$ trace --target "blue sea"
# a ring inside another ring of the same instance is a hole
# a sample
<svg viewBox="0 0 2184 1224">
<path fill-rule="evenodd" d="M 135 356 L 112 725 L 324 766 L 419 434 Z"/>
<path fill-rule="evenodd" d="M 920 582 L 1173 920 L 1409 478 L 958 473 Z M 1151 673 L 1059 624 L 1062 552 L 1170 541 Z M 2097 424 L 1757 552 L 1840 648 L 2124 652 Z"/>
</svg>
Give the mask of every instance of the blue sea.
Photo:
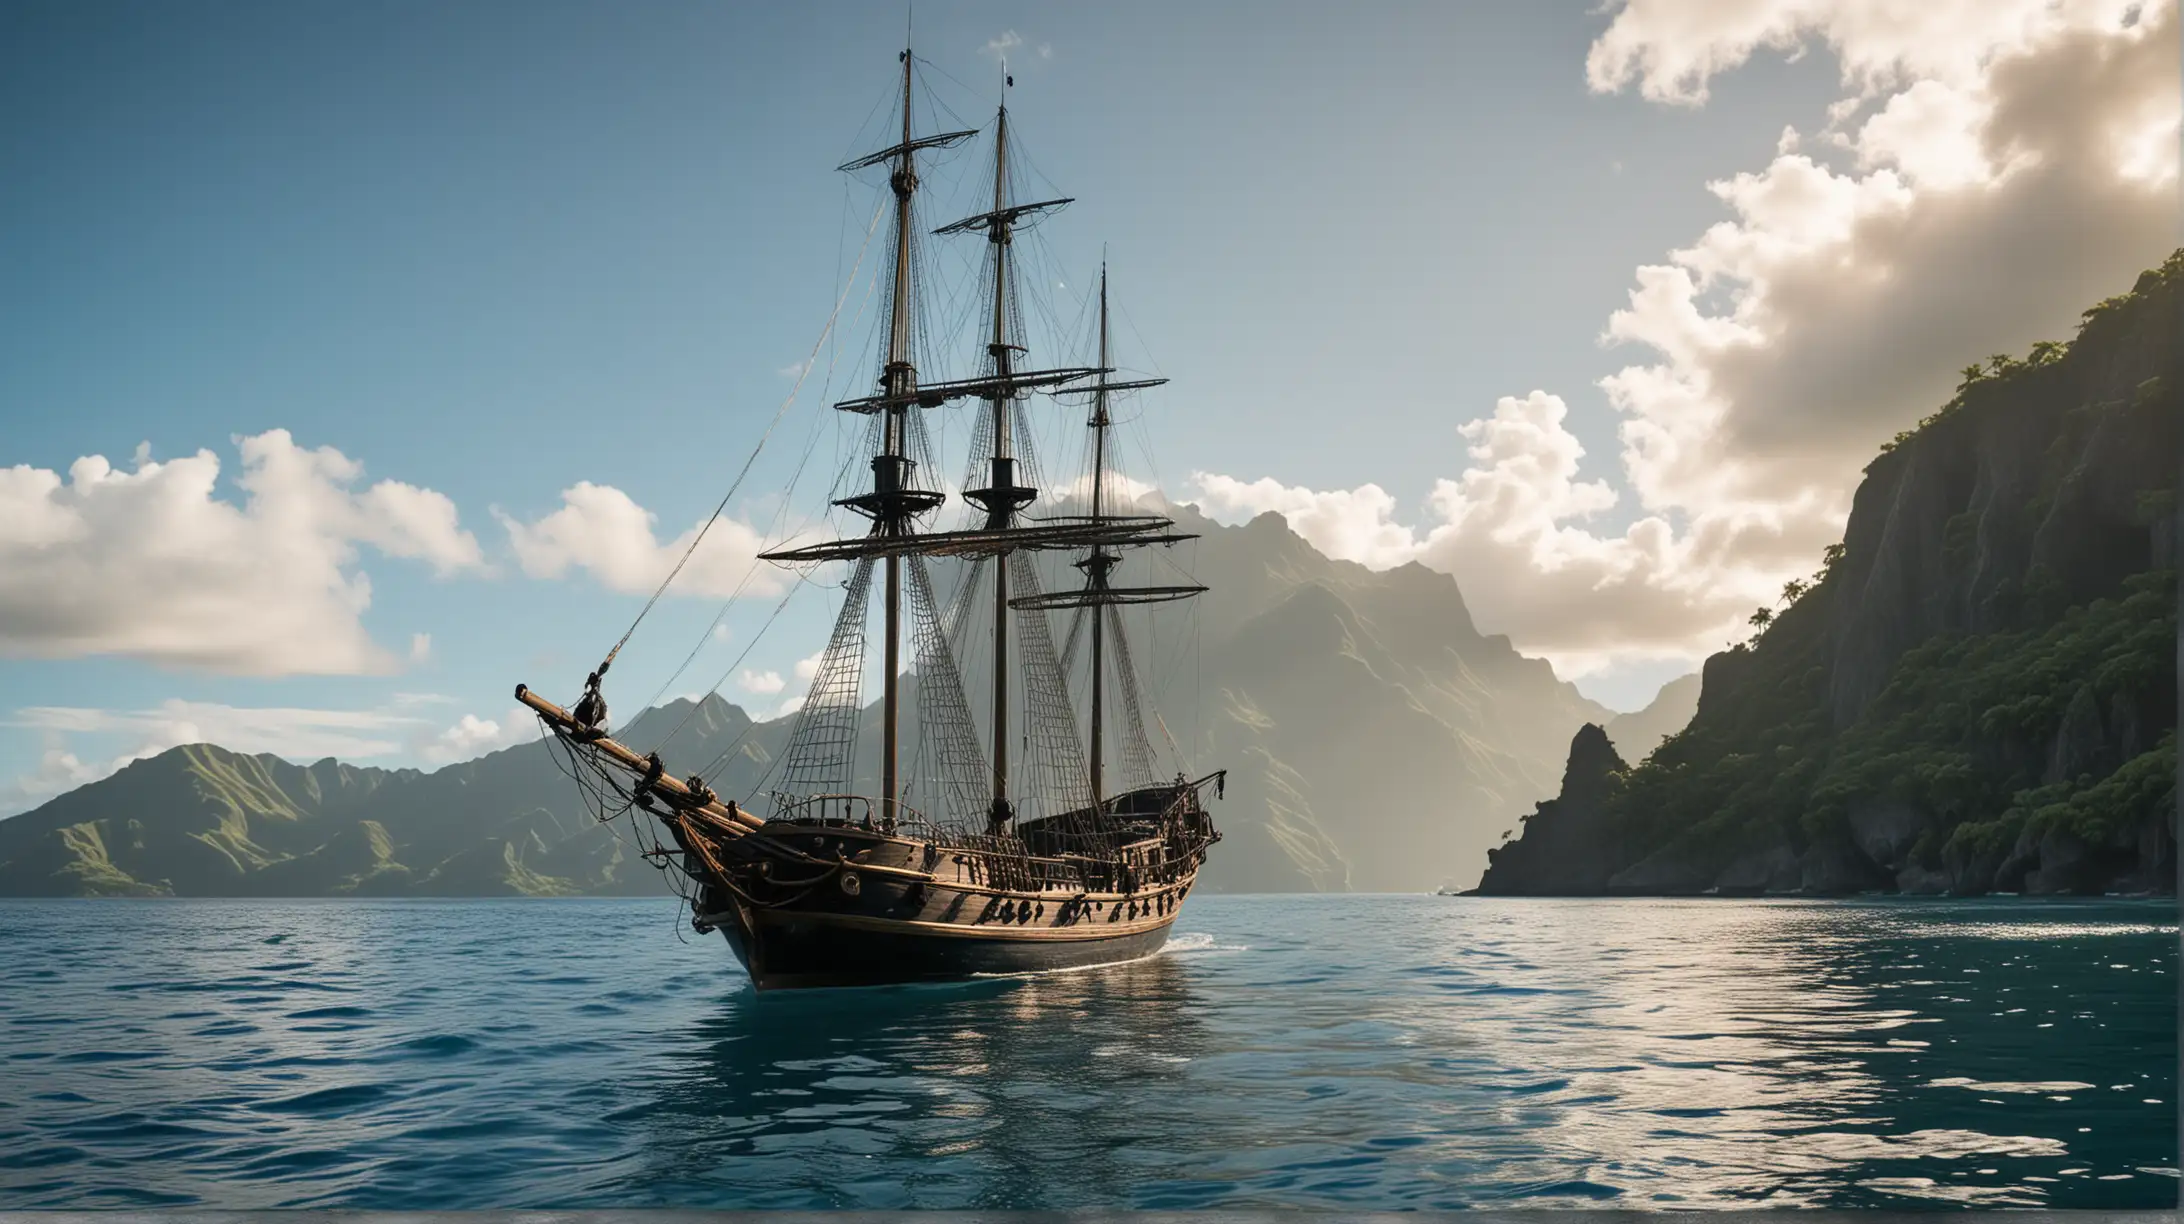
<svg viewBox="0 0 2184 1224">
<path fill-rule="evenodd" d="M 671 901 L 11 901 L 0 913 L 0 1206 L 976 1208 L 1281 1206 L 1370 1209 L 1488 1206 L 1741 1207 L 1746 1205 L 2168 1207 L 2177 1203 L 2177 920 L 2173 901 L 1544 901 L 1447 897 L 1198 897 L 1181 914 L 1169 952 L 1128 966 L 956 985 L 755 995 L 719 937 L 688 932 Z"/>
</svg>

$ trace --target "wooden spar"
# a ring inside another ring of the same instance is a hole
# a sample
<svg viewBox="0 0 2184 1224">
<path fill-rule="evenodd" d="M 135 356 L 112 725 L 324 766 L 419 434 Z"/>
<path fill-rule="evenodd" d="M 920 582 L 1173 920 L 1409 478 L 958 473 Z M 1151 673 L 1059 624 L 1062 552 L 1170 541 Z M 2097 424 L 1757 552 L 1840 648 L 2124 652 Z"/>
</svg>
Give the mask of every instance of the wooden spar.
<svg viewBox="0 0 2184 1224">
<path fill-rule="evenodd" d="M 916 373 L 911 361 L 910 277 L 912 196 L 916 186 L 913 128 L 913 61 L 907 46 L 901 56 L 903 69 L 902 120 L 903 144 L 890 183 L 895 200 L 895 251 L 887 362 L 883 370 L 883 390 L 890 401 L 886 407 L 883 456 L 874 460 L 875 494 L 898 494 L 894 503 L 879 503 L 885 516 L 875 515 L 875 536 L 899 537 L 907 534 L 913 504 L 898 499 L 908 465 L 903 457 L 908 404 L 892 402 L 915 391 Z M 893 820 L 899 799 L 899 673 L 901 580 L 899 558 L 891 554 L 884 559 L 883 737 L 882 752 L 882 818 Z"/>
<path fill-rule="evenodd" d="M 993 796 L 988 823 L 998 830 L 1012 815 L 1009 792 L 1008 649 L 1009 552 L 1003 550 L 994 557 L 992 688 L 992 740 Z M 995 451 L 991 463 L 990 485 L 996 499 L 988 503 L 988 530 L 1013 528 L 1016 509 L 1011 441 L 1012 401 L 1003 394 L 993 398 Z M 998 379 L 1006 381 L 1011 373 L 1011 349 L 1007 334 L 1007 276 L 1010 247 L 1010 219 L 994 220 L 988 234 L 994 253 L 992 332 L 989 349 Z M 1007 112 L 1004 104 L 997 115 L 995 151 L 994 215 L 1002 218 L 1008 203 Z"/>
<path fill-rule="evenodd" d="M 1105 797 L 1103 775 L 1103 730 L 1104 612 L 1095 607 L 1091 627 L 1089 726 L 1089 781 L 1094 813 L 1099 812 Z M 1093 419 L 1094 441 L 1091 500 L 1092 520 L 1096 528 L 1102 515 L 1106 436 L 1109 423 L 1108 392 L 1103 388 L 1095 391 Z M 1105 368 L 1112 357 L 1109 331 L 1107 270 L 1103 256 L 1099 293 L 1100 361 Z M 1106 552 L 1096 546 L 1085 562 L 1088 592 L 1096 594 L 1106 583 L 1109 566 Z"/>
<path fill-rule="evenodd" d="M 530 708 L 559 730 L 566 732 L 639 777 L 649 775 L 651 762 L 628 747 L 609 737 L 589 738 L 593 733 L 579 724 L 566 710 L 520 684 L 515 691 L 516 701 Z M 664 774 L 652 783 L 652 789 L 678 797 L 682 801 L 676 807 L 710 816 L 734 829 L 748 831 L 758 829 L 765 821 L 742 811 L 732 800 L 724 803 L 716 799 L 700 805 L 684 782 Z"/>
</svg>

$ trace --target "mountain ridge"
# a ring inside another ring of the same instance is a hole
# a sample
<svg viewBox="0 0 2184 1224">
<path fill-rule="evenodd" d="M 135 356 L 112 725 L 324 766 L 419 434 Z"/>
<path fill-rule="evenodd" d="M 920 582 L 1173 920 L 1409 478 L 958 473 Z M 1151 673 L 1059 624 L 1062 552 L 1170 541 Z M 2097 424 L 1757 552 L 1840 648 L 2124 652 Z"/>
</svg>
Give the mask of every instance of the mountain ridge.
<svg viewBox="0 0 2184 1224">
<path fill-rule="evenodd" d="M 1170 508 L 1181 529 L 1201 533 L 1192 571 L 1213 590 L 1199 600 L 1194 634 L 1204 641 L 1189 685 L 1175 676 L 1160 710 L 1192 765 L 1229 770 L 1228 797 L 1215 814 L 1227 837 L 1202 882 L 1217 891 L 1425 890 L 1480 866 L 1493 835 L 1559 774 L 1562 747 L 1575 727 L 1611 714 L 1499 636 L 1479 633 L 1454 579 L 1414 563 L 1384 572 L 1323 556 L 1272 512 L 1235 527 L 1215 523 L 1190 505 Z M 596 824 L 542 742 L 530 742 L 428 772 L 234 753 L 208 744 L 171 749 L 0 823 L 0 895 L 642 895 L 667 891 L 627 834 Z M 760 786 L 784 747 L 794 716 L 762 721 L 716 694 L 644 710 L 616 732 L 641 749 L 657 747 L 676 773 L 702 772 L 721 793 L 740 796 Z M 859 747 L 875 758 L 876 735 L 863 735 Z"/>
</svg>

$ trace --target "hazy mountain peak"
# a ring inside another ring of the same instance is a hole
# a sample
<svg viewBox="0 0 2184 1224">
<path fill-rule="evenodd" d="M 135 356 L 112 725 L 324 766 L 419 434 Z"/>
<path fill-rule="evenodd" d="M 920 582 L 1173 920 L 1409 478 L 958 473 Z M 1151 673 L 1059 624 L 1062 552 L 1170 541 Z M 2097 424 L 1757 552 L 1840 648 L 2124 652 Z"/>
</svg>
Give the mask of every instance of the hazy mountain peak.
<svg viewBox="0 0 2184 1224">
<path fill-rule="evenodd" d="M 673 736 L 678 740 L 701 740 L 723 734 L 736 735 L 754 722 L 745 710 L 713 691 L 696 698 L 680 697 L 642 712 L 621 728 L 625 739 L 650 744 Z"/>
<path fill-rule="evenodd" d="M 1614 715 L 1605 725 L 1606 735 L 1631 762 L 1643 761 L 1665 739 L 1683 730 L 1692 720 L 1698 708 L 1701 688 L 1701 675 L 1695 672 L 1665 683 L 1650 703 L 1639 711 Z"/>
<path fill-rule="evenodd" d="M 1547 665 L 1477 633 L 1455 579 L 1415 562 L 1383 572 L 1322 555 L 1278 513 L 1224 526 L 1190 506 L 1162 507 L 1199 542 L 1132 558 L 1132 581 L 1155 585 L 1190 577 L 1212 589 L 1197 600 L 1152 608 L 1138 661 L 1163 734 L 1174 731 L 1185 766 L 1232 770 L 1228 800 L 1216 817 L 1231 839 L 1206 876 L 1209 888 L 1257 891 L 1336 887 L 1422 890 L 1469 869 L 1528 797 L 1551 786 L 1576 726 L 1608 717 L 1555 679 Z M 551 742 L 532 741 L 428 773 L 246 756 L 205 744 L 174 750 L 0 825 L 0 894 L 87 893 L 462 895 L 660 891 L 658 877 L 603 825 L 552 759 Z M 656 750 L 677 777 L 695 772 L 735 798 L 761 794 L 795 719 L 761 721 L 720 694 L 676 698 L 646 710 L 610 685 L 616 735 L 641 752 Z M 876 754 L 878 717 L 858 751 Z M 916 675 L 909 676 L 904 699 L 915 706 Z"/>
</svg>

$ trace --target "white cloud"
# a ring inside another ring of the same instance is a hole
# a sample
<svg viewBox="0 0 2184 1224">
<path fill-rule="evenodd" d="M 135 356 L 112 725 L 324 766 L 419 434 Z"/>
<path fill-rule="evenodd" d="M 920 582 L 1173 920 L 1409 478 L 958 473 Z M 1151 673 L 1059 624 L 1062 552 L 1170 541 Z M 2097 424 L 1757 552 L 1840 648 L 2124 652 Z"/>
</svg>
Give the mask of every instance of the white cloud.
<svg viewBox="0 0 2184 1224">
<path fill-rule="evenodd" d="M 1191 480 L 1210 517 L 1232 519 L 1273 511 L 1281 513 L 1298 533 L 1326 555 L 1383 569 L 1414 557 L 1418 546 L 1414 531 L 1393 521 L 1395 498 L 1375 483 L 1352 490 L 1319 490 L 1287 486 L 1269 477 L 1247 482 L 1215 473 L 1195 472 Z"/>
<path fill-rule="evenodd" d="M 1320 492 L 1263 480 L 1247 483 L 1201 473 L 1194 478 L 1212 515 L 1232 519 L 1271 510 L 1280 511 L 1302 537 L 1326 554 L 1383 569 L 1415 560 L 1456 577 L 1481 628 L 1510 634 L 1518 646 L 1551 659 L 1564 677 L 1593 673 L 1615 658 L 1689 658 L 1723 644 L 1722 630 L 1775 589 L 1732 561 L 1735 551 L 1723 547 L 1721 527 L 1679 538 L 1664 519 L 1647 515 L 1617 534 L 1596 534 L 1580 524 L 1615 506 L 1618 496 L 1606 483 L 1576 479 L 1583 449 L 1563 425 L 1568 409 L 1560 398 L 1537 391 L 1525 397 L 1503 397 L 1490 417 L 1461 426 L 1471 464 L 1459 478 L 1437 481 L 1418 527 L 1398 522 L 1396 500 L 1377 486 Z M 1789 549 L 1800 564 L 1829 540 L 1796 541 Z M 1763 534 L 1771 523 L 1730 524 Z"/>
<path fill-rule="evenodd" d="M 537 723 L 529 710 L 513 705 L 500 719 L 482 719 L 467 713 L 458 721 L 418 747 L 418 754 L 430 763 L 443 764 L 469 760 L 522 742 L 536 734 Z"/>
<path fill-rule="evenodd" d="M 0 785 L 0 816 L 10 815 L 35 806 L 54 796 L 95 780 L 110 772 L 85 763 L 73 753 L 57 746 L 48 746 L 42 752 L 38 766 L 32 772 Z"/>
<path fill-rule="evenodd" d="M 1024 39 L 1012 28 L 988 40 L 980 49 L 980 53 L 999 60 L 1004 60 L 1012 53 L 1024 46 Z"/>
<path fill-rule="evenodd" d="M 1156 485 L 1129 476 L 1125 473 L 1111 469 L 1103 473 L 1102 490 L 1103 509 L 1110 512 L 1126 510 L 1148 497 L 1158 497 Z M 1048 489 L 1042 494 L 1049 513 L 1080 512 L 1089 505 L 1093 478 L 1084 472 Z"/>
<path fill-rule="evenodd" d="M 389 710 L 348 710 L 284 707 L 241 707 L 217 703 L 171 699 L 151 709 L 132 710 L 74 707 L 29 707 L 16 711 L 10 725 L 56 734 L 116 733 L 133 739 L 137 745 L 121 763 L 186 744 L 211 743 L 245 754 L 269 753 L 306 762 L 330 756 L 361 760 L 401 751 L 401 735 L 421 721 L 416 715 Z"/>
<path fill-rule="evenodd" d="M 2173 245 L 2179 95 L 2174 4 L 2149 5 L 2133 27 L 2121 24 L 2122 4 L 1996 5 L 1930 44 L 1927 21 L 1900 6 L 1842 5 L 1783 27 L 1837 46 L 1869 117 L 1828 135 L 1855 163 L 1844 171 L 1790 147 L 1764 168 L 1709 185 L 1733 216 L 1639 275 L 1628 306 L 1610 318 L 1608 339 L 1653 348 L 1658 360 L 1625 368 L 1604 383 L 1625 421 L 1626 466 L 1646 506 L 1708 508 L 1729 502 L 1840 504 L 1877 444 L 1949 399 L 1961 365 L 2046 338 L 2065 338 L 2080 309 L 2125 287 Z M 2167 161 L 2143 164 L 2157 135 Z M 1616 20 L 1619 28 L 1642 10 L 1632 5 Z M 1858 111 L 1839 108 L 1836 121 L 1847 125 Z"/>
<path fill-rule="evenodd" d="M 2126 12 L 2142 7 L 2131 0 L 1784 0 L 1735 0 L 1702 4 L 1681 0 L 1627 0 L 1609 5 L 1615 19 L 1590 50 L 1586 66 L 1588 84 L 1598 92 L 1617 92 L 1635 83 L 1648 100 L 1687 105 L 1704 104 L 1712 78 L 1737 67 L 1762 48 L 1797 54 L 1810 42 L 1820 41 L 1836 54 L 1845 84 L 1859 97 L 1873 97 L 1912 79 L 1936 79 L 1957 84 L 1977 79 L 1997 52 L 2025 45 L 2062 28 L 2121 25 Z"/>
<path fill-rule="evenodd" d="M 664 544 L 653 534 L 656 517 L 618 489 L 585 481 L 563 490 L 561 508 L 528 525 L 496 509 L 523 571 L 534 578 L 559 578 L 573 568 L 585 570 L 614 591 L 650 595 L 696 539 L 702 525 L 696 525 Z M 711 526 L 670 592 L 724 598 L 737 594 L 775 595 L 784 589 L 781 572 L 756 558 L 765 546 L 758 531 L 742 521 L 723 516 Z"/>
<path fill-rule="evenodd" d="M 790 679 L 785 679 L 771 672 L 766 673 L 764 678 L 779 682 L 779 687 L 768 689 L 750 689 L 757 694 L 787 692 L 781 703 L 770 714 L 753 710 L 753 717 L 760 719 L 775 719 L 787 717 L 800 711 L 806 700 L 806 690 L 817 675 L 824 654 L 823 650 L 797 660 L 792 666 Z"/>
<path fill-rule="evenodd" d="M 1708 184 L 1730 215 L 1660 263 L 1637 269 L 1627 306 L 1611 315 L 1603 338 L 1646 354 L 1601 383 L 1622 419 L 1618 465 L 1638 518 L 1618 532 L 1586 525 L 1618 500 L 1609 485 L 1576 479 L 1580 451 L 1554 395 L 1502 399 L 1491 417 L 1462 427 L 1470 460 L 1461 475 L 1437 483 L 1416 526 L 1404 526 L 1391 496 L 1376 485 L 1324 492 L 1200 473 L 1194 478 L 1212 512 L 1277 509 L 1323 551 L 1380 566 L 1414 558 L 1457 575 L 1482 626 L 1579 674 L 1616 656 L 1695 657 L 1722 645 L 1785 578 L 1807 574 L 1840 532 L 1859 474 L 1880 443 L 1950 399 L 1961 365 L 2069 333 L 2083 307 L 2121 290 L 2174 247 L 2180 102 L 2176 1 L 2078 0 L 1746 0 L 1717 4 L 1624 0 L 1587 60 L 1592 87 L 1682 105 L 1703 105 L 1710 81 L 1765 48 L 1795 54 L 1811 43 L 1836 54 L 1845 87 L 1816 142 L 1789 128 L 1768 165 Z"/>
<path fill-rule="evenodd" d="M 357 565 L 359 545 L 387 556 L 425 561 L 443 575 L 484 568 L 477 541 L 460 527 L 455 505 L 441 493 L 389 480 L 356 492 L 362 466 L 331 448 L 303 449 L 283 429 L 239 440 L 241 504 L 218 494 L 219 460 L 209 451 L 160 463 L 140 448 L 132 470 L 118 471 L 101 455 L 81 458 L 63 475 L 23 465 L 0 470 L 0 654 L 46 658 L 115 654 L 153 662 L 248 674 L 351 673 L 391 671 L 398 659 L 371 639 L 359 619 L 370 603 L 370 579 Z"/>
<path fill-rule="evenodd" d="M 751 669 L 744 669 L 739 674 L 738 683 L 742 690 L 752 695 L 765 696 L 780 693 L 786 686 L 786 680 L 776 671 L 757 672 Z"/>
</svg>

